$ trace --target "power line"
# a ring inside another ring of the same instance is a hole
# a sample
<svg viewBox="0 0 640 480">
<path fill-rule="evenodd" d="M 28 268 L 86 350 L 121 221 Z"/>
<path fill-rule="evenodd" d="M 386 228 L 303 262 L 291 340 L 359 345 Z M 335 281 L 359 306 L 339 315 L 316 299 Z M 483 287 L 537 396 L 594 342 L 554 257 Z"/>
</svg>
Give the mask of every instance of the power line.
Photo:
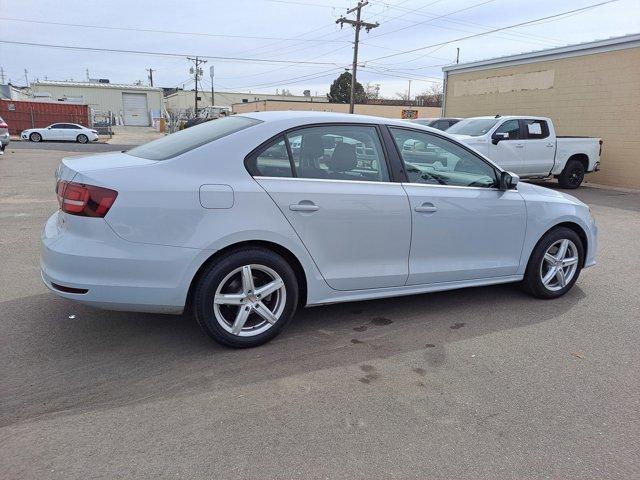
<svg viewBox="0 0 640 480">
<path fill-rule="evenodd" d="M 83 51 L 93 51 L 111 53 L 120 53 L 146 55 L 159 56 L 175 58 L 184 58 L 192 54 L 161 52 L 145 51 L 131 50 L 76 46 L 38 43 L 13 41 L 0 39 L 0 43 L 16 45 L 54 48 Z M 281 64 L 296 64 L 319 65 L 329 66 L 333 65 L 337 66 L 338 64 L 334 62 L 319 62 L 295 60 L 262 59 L 258 58 L 229 57 L 217 56 L 197 55 L 199 58 L 215 60 L 229 60 L 243 62 L 272 63 Z"/>
<path fill-rule="evenodd" d="M 4 17 L 0 17 L 0 20 L 28 23 L 73 27 L 90 28 L 108 30 L 141 32 L 180 35 L 228 38 L 264 40 L 291 41 L 305 42 L 340 43 L 349 43 L 345 40 L 306 39 L 291 37 L 271 37 L 243 35 L 206 33 L 198 32 L 190 32 L 163 30 L 134 28 L 120 27 L 97 25 L 79 24 L 45 21 L 26 19 Z"/>
<path fill-rule="evenodd" d="M 433 21 L 439 19 L 458 13 L 482 6 L 489 3 L 496 1 L 497 0 L 485 0 L 485 1 L 460 9 L 444 14 L 437 16 L 421 22 L 414 23 L 414 24 L 386 32 L 383 32 L 376 35 L 371 36 L 370 38 L 376 38 L 381 36 L 390 34 L 405 30 L 416 26 L 425 24 Z"/>
<path fill-rule="evenodd" d="M 516 32 L 509 32 L 505 35 L 517 36 L 530 39 L 535 41 L 539 41 L 558 45 L 563 44 L 561 40 L 554 38 L 539 35 Z M 404 12 L 405 15 L 412 14 L 419 16 L 433 19 L 439 15 L 430 14 L 417 11 L 421 9 L 418 9 L 411 10 L 405 7 L 400 7 L 400 4 L 391 5 L 389 4 L 384 4 L 390 8 Z M 467 20 L 452 18 L 447 18 L 445 19 L 440 19 L 444 22 L 453 23 L 488 29 L 495 28 L 492 26 Z M 403 18 L 402 20 L 411 23 L 417 23 Z M 393 17 L 397 19 L 401 17 Z"/>
<path fill-rule="evenodd" d="M 384 56 L 369 60 L 371 62 L 396 56 L 413 53 L 419 51 L 431 48 L 477 37 L 509 29 L 531 24 L 583 11 L 619 1 L 620 0 L 608 0 L 599 3 L 576 9 L 523 22 L 493 29 L 488 31 L 475 34 L 447 41 L 420 47 Z"/>
</svg>

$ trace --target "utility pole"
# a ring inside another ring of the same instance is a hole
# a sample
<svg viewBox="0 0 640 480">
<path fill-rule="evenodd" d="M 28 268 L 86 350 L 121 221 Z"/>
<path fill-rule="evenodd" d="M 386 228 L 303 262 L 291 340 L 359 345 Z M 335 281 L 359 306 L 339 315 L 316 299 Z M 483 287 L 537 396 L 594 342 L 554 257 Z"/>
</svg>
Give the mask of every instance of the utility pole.
<svg viewBox="0 0 640 480">
<path fill-rule="evenodd" d="M 343 16 L 336 20 L 336 23 L 340 23 L 342 28 L 345 23 L 351 25 L 355 28 L 354 51 L 353 59 L 351 84 L 349 113 L 354 113 L 355 92 L 357 65 L 359 38 L 360 30 L 363 26 L 368 33 L 373 28 L 379 27 L 379 23 L 368 23 L 361 20 L 361 9 L 368 4 L 368 0 L 360 0 L 355 8 L 347 10 L 347 15 L 356 12 L 356 20 L 348 19 Z"/>
<path fill-rule="evenodd" d="M 460 50 L 461 49 L 457 48 L 456 60 L 456 64 L 460 63 L 459 62 L 459 56 Z"/>
<path fill-rule="evenodd" d="M 86 68 L 86 81 L 89 82 L 90 82 L 90 77 L 89 70 L 90 69 Z"/>
<path fill-rule="evenodd" d="M 4 71 L 2 67 L 0 67 L 0 84 L 4 84 L 5 82 L 5 76 Z"/>
<path fill-rule="evenodd" d="M 214 78 L 214 67 L 215 66 L 211 65 L 209 70 L 211 83 L 211 106 L 213 107 L 215 106 L 214 97 L 214 86 L 213 82 Z"/>
<path fill-rule="evenodd" d="M 410 102 L 411 100 L 411 81 L 409 78 L 408 83 L 408 90 L 407 101 Z"/>
<path fill-rule="evenodd" d="M 25 67 L 24 72 L 24 74 L 27 88 L 29 86 L 28 75 L 28 71 Z"/>
<path fill-rule="evenodd" d="M 197 118 L 198 112 L 198 79 L 202 76 L 203 72 L 199 65 L 203 64 L 208 62 L 197 57 L 193 58 L 191 57 L 187 57 L 188 61 L 194 62 L 194 67 L 190 67 L 190 73 L 194 75 L 195 81 L 195 94 L 194 101 L 195 115 Z"/>
<path fill-rule="evenodd" d="M 147 69 L 145 69 L 148 73 L 148 77 L 150 84 L 151 87 L 153 87 L 153 73 L 155 70 L 151 68 Z"/>
</svg>

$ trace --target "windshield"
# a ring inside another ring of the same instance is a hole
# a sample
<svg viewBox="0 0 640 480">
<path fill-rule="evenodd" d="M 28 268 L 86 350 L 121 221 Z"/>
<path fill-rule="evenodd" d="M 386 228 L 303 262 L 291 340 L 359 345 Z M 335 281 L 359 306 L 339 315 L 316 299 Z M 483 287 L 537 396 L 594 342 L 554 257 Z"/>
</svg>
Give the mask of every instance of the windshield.
<svg viewBox="0 0 640 480">
<path fill-rule="evenodd" d="M 198 147 L 262 122 L 261 121 L 246 117 L 235 116 L 210 121 L 197 125 L 193 126 L 145 144 L 129 150 L 125 153 L 138 157 L 153 160 L 165 160 L 176 156 Z"/>
<path fill-rule="evenodd" d="M 447 133 L 451 134 L 475 136 L 481 136 L 485 134 L 493 128 L 499 120 L 494 118 L 489 119 L 483 118 L 478 118 L 474 119 L 467 119 L 459 122 L 447 129 Z"/>
</svg>

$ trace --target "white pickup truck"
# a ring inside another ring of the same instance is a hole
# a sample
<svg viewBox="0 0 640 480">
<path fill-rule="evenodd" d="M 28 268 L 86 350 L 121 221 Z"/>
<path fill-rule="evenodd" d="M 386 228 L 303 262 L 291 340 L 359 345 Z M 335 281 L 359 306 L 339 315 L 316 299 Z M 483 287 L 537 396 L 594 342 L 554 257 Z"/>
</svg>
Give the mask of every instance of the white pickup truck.
<svg viewBox="0 0 640 480">
<path fill-rule="evenodd" d="M 599 138 L 587 137 L 574 137 L 556 136 L 553 124 L 549 118 L 529 116 L 499 116 L 492 117 L 475 117 L 462 120 L 445 131 L 488 157 L 504 169 L 515 173 L 523 178 L 541 178 L 556 177 L 561 187 L 572 189 L 579 187 L 583 180 L 585 174 L 599 169 L 601 150 L 603 141 Z"/>
</svg>

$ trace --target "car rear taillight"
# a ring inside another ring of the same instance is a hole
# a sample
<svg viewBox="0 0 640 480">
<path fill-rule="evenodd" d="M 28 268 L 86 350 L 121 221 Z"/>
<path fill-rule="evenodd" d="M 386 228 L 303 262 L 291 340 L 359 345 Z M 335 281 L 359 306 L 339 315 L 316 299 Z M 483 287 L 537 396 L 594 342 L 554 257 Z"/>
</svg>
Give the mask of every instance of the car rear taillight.
<svg viewBox="0 0 640 480">
<path fill-rule="evenodd" d="M 56 191 L 61 210 L 66 213 L 79 216 L 98 217 L 104 217 L 112 206 L 116 198 L 118 193 L 113 190 L 101 187 L 73 182 L 63 181 L 58 181 Z"/>
<path fill-rule="evenodd" d="M 0 128 L 8 128 L 8 124 L 4 123 L 5 122 L 0 122 Z"/>
</svg>

